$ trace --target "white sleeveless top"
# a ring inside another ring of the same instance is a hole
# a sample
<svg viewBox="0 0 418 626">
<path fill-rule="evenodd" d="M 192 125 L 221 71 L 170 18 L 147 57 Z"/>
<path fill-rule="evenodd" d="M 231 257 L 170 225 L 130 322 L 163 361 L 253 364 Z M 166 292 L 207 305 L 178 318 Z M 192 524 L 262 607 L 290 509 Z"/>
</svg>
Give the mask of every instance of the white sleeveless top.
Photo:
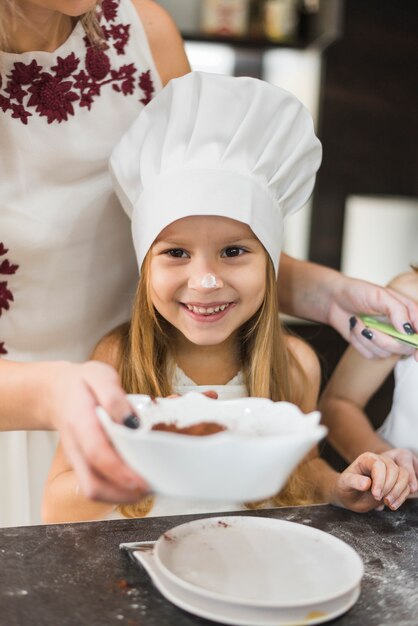
<svg viewBox="0 0 418 626">
<path fill-rule="evenodd" d="M 395 382 L 393 401 L 390 413 L 379 430 L 380 435 L 389 443 L 394 447 L 400 447 L 409 449 L 418 454 L 418 363 L 413 356 L 398 361 L 394 370 Z"/>
<path fill-rule="evenodd" d="M 141 22 L 130 0 L 104 0 L 101 22 L 108 48 L 99 51 L 86 43 L 82 24 L 78 23 L 68 40 L 53 53 L 41 52 L 20 54 L 0 53 L 0 356 L 19 361 L 63 359 L 78 361 L 86 359 L 96 343 L 107 331 L 128 319 L 138 273 L 130 232 L 130 222 L 116 199 L 108 172 L 108 160 L 113 147 L 144 106 L 162 87 Z M 0 525 L 39 523 L 40 497 L 55 444 L 53 433 L 0 433 Z"/>
</svg>

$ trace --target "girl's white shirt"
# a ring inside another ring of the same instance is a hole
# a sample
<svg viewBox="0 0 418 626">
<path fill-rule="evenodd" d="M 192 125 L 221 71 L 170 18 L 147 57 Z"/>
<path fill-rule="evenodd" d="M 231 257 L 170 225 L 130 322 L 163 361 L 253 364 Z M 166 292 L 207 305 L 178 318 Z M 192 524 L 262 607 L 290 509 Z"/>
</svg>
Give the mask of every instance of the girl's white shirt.
<svg viewBox="0 0 418 626">
<path fill-rule="evenodd" d="M 40 52 L 17 54 L 0 52 L 0 330 L 0 356 L 19 361 L 66 359 L 74 361 L 85 360 L 97 342 L 107 331 L 128 319 L 138 272 L 132 242 L 130 223 L 114 194 L 108 169 L 108 159 L 114 146 L 144 106 L 162 87 L 142 24 L 130 0 L 110 0 L 103 20 L 109 48 L 97 54 L 88 49 L 82 24 L 78 24 L 66 42 L 53 53 Z M 56 444 L 55 434 L 42 432 L 0 432 L 0 526 L 39 523 L 42 490 Z"/>
<path fill-rule="evenodd" d="M 230 503 L 222 501 L 190 501 L 178 499 L 173 499 L 161 496 L 156 496 L 152 508 L 146 517 L 207 513 L 244 510 L 243 503 Z M 225 385 L 196 385 L 177 365 L 175 368 L 173 384 L 175 393 L 183 394 L 192 391 L 202 392 L 210 390 L 215 390 L 218 394 L 218 399 L 222 400 L 246 397 L 248 393 L 242 372 L 238 372 L 238 374 Z M 123 515 L 115 511 L 106 517 L 106 519 L 122 519 Z"/>
<path fill-rule="evenodd" d="M 399 360 L 395 367 L 394 373 L 395 379 L 395 386 L 392 406 L 390 412 L 385 421 L 379 430 L 380 435 L 389 443 L 394 447 L 407 448 L 418 454 L 418 362 L 411 356 L 407 358 Z"/>
</svg>

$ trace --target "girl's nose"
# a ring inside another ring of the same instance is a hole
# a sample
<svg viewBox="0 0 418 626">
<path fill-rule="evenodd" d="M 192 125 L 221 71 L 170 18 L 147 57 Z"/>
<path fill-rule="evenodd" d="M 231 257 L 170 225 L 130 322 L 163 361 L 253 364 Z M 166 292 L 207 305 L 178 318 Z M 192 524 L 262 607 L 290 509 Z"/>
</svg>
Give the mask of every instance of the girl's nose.
<svg viewBox="0 0 418 626">
<path fill-rule="evenodd" d="M 196 290 L 203 291 L 209 291 L 219 289 L 223 286 L 223 282 L 219 277 L 214 274 L 210 273 L 205 274 L 191 277 L 189 281 L 189 287 Z"/>
</svg>

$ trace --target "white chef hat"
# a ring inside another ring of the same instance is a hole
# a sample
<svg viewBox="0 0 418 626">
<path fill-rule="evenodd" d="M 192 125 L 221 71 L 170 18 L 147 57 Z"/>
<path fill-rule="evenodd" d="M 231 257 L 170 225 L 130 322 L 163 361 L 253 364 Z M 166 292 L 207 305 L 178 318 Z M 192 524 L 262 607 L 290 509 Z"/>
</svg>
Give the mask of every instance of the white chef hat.
<svg viewBox="0 0 418 626">
<path fill-rule="evenodd" d="M 175 220 L 192 215 L 219 215 L 246 223 L 265 247 L 273 262 L 277 273 L 283 237 L 283 218 L 301 208 L 310 196 L 321 159 L 321 145 L 314 133 L 312 119 L 303 105 L 289 92 L 263 81 L 246 77 L 233 77 L 200 72 L 192 72 L 180 78 L 174 79 L 144 108 L 135 122 L 118 143 L 111 156 L 110 166 L 115 188 L 125 210 L 132 219 L 132 232 L 139 268 L 154 240 L 163 229 Z"/>
</svg>

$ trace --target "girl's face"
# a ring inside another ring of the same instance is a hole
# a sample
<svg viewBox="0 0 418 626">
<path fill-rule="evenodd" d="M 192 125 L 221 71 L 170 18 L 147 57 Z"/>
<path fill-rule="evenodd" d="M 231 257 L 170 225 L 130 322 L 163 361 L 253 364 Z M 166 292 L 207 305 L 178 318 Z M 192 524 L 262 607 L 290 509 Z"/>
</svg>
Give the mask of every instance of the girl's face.
<svg viewBox="0 0 418 626">
<path fill-rule="evenodd" d="M 96 6 L 98 0 L 18 0 L 17 3 L 18 7 L 21 8 L 24 14 L 26 10 L 34 8 L 40 8 L 58 12 L 71 17 L 77 17 L 87 12 Z"/>
<path fill-rule="evenodd" d="M 236 330 L 256 313 L 263 301 L 266 287 L 266 251 L 247 225 L 232 219 L 215 216 L 191 216 L 175 221 L 162 231 L 152 246 L 150 272 L 150 291 L 153 304 L 160 314 L 176 328 L 186 339 L 197 345 L 208 346 L 220 344 L 233 337 Z"/>
</svg>

